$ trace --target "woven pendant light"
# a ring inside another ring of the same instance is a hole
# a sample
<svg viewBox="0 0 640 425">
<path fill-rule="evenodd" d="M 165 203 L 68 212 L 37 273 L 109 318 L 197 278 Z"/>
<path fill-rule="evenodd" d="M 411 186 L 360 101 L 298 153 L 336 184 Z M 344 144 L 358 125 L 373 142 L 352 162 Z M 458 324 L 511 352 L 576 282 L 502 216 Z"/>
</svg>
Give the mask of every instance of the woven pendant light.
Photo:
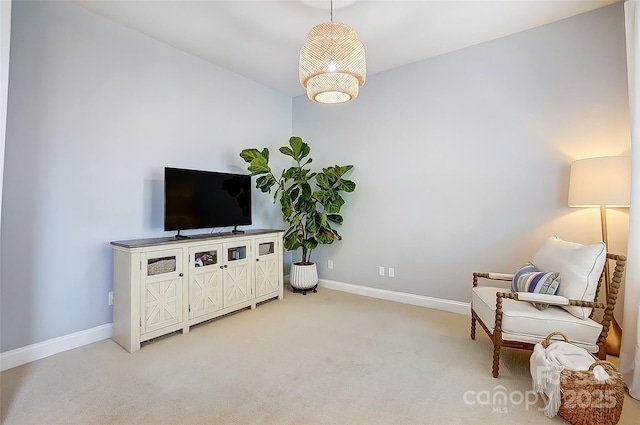
<svg viewBox="0 0 640 425">
<path fill-rule="evenodd" d="M 332 104 L 346 102 L 356 98 L 366 78 L 366 64 L 364 48 L 361 42 L 357 38 L 355 31 L 347 25 L 340 23 L 336 23 L 332 21 L 317 25 L 310 30 L 307 40 L 301 49 L 299 64 L 299 76 L 301 85 L 306 88 L 309 99 L 315 102 Z M 331 19 L 332 17 L 332 3 L 331 5 Z"/>
</svg>

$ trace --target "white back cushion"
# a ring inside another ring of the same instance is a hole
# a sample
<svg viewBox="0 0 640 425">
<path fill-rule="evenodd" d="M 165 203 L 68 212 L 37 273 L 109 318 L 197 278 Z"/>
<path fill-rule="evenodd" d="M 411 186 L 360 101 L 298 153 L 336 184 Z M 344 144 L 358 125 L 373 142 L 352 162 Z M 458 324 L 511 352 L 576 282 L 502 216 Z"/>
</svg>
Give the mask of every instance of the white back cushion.
<svg viewBox="0 0 640 425">
<path fill-rule="evenodd" d="M 540 271 L 560 272 L 560 284 L 555 294 L 574 300 L 594 301 L 598 282 L 606 260 L 606 248 L 603 242 L 590 245 L 583 245 L 578 243 L 565 241 L 554 235 L 546 240 L 535 255 L 532 262 Z M 589 317 L 592 309 L 588 308 L 572 306 L 562 306 L 569 312 L 575 316 L 584 319 Z"/>
</svg>

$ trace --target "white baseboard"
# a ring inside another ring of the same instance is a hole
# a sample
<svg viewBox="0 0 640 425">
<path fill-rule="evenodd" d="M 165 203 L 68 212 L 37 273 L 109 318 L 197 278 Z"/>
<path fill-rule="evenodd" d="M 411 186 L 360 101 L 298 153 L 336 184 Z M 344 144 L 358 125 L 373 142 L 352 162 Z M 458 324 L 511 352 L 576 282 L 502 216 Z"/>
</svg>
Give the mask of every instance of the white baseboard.
<svg viewBox="0 0 640 425">
<path fill-rule="evenodd" d="M 113 337 L 113 324 L 109 323 L 100 326 L 55 338 L 27 346 L 1 353 L 0 354 L 0 371 L 6 370 L 56 354 Z"/>
<path fill-rule="evenodd" d="M 319 279 L 319 286 L 340 291 L 381 299 L 424 307 L 465 315 L 470 315 L 470 303 L 442 299 L 413 294 L 393 291 L 374 288 L 350 284 L 323 279 Z"/>
</svg>

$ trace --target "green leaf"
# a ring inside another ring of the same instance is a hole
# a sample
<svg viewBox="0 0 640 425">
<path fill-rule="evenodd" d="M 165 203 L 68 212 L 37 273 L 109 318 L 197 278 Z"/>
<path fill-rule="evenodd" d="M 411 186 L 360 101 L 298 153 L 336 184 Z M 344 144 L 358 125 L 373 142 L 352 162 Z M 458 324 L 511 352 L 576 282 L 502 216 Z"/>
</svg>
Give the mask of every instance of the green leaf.
<svg viewBox="0 0 640 425">
<path fill-rule="evenodd" d="M 312 197 L 311 187 L 308 183 L 304 183 L 301 185 L 302 191 L 300 198 L 304 200 L 310 200 Z"/>
<path fill-rule="evenodd" d="M 258 175 L 268 173 L 270 172 L 270 169 L 268 165 L 261 164 L 257 163 L 257 164 L 252 163 L 248 168 L 249 172 L 253 175 Z"/>
<path fill-rule="evenodd" d="M 299 198 L 295 204 L 295 208 L 298 212 L 300 214 L 306 217 L 306 213 L 307 214 L 309 209 L 308 206 L 308 202 Z"/>
<path fill-rule="evenodd" d="M 314 198 L 322 205 L 325 206 L 325 204 L 329 201 L 330 197 L 330 193 L 329 192 L 325 190 L 320 190 L 322 191 L 317 191 L 313 193 Z"/>
<path fill-rule="evenodd" d="M 289 207 L 282 207 L 282 220 L 286 222 L 290 222 L 291 220 L 291 218 L 290 218 L 293 212 L 291 208 Z"/>
<path fill-rule="evenodd" d="M 302 147 L 304 143 L 301 137 L 293 136 L 289 138 L 289 144 L 294 153 L 295 157 L 294 159 L 299 160 L 299 156 L 301 152 Z"/>
<path fill-rule="evenodd" d="M 302 146 L 301 146 L 299 159 L 301 160 L 307 157 L 310 153 L 310 148 L 308 144 L 303 142 Z"/>
<path fill-rule="evenodd" d="M 332 192 L 329 200 L 323 204 L 325 207 L 327 213 L 332 214 L 336 214 L 340 212 L 341 206 L 345 203 L 343 198 L 338 194 L 336 192 Z"/>
<path fill-rule="evenodd" d="M 336 169 L 333 167 L 328 167 L 323 169 L 323 172 L 326 176 L 329 182 L 335 182 L 341 177 L 336 173 Z"/>
<path fill-rule="evenodd" d="M 320 218 L 319 218 L 317 213 L 313 214 L 308 215 L 305 226 L 308 232 L 314 233 L 317 232 L 320 226 Z"/>
<path fill-rule="evenodd" d="M 245 162 L 250 163 L 255 159 L 260 157 L 265 158 L 265 156 L 261 152 L 254 148 L 250 148 L 252 149 L 245 149 L 241 151 L 240 155 L 244 160 Z M 264 148 L 263 153 L 266 149 L 267 153 L 267 159 L 268 157 L 268 149 Z"/>
<path fill-rule="evenodd" d="M 298 227 L 295 225 L 293 225 L 289 227 L 285 233 L 284 238 L 290 237 L 291 234 L 297 234 L 298 232 Z"/>
<path fill-rule="evenodd" d="M 320 226 L 323 227 L 327 227 L 328 225 L 328 218 L 327 214 L 323 213 L 319 213 L 320 222 Z"/>
<path fill-rule="evenodd" d="M 282 175 L 282 176 L 285 180 L 294 179 L 298 171 L 298 168 L 296 167 L 291 167 L 284 171 Z"/>
<path fill-rule="evenodd" d="M 289 191 L 290 197 L 294 202 L 298 199 L 300 191 L 299 187 L 293 186 Z"/>
<path fill-rule="evenodd" d="M 269 152 L 268 148 L 264 148 L 261 153 L 263 157 L 264 157 L 267 162 L 269 161 Z"/>
<path fill-rule="evenodd" d="M 309 198 L 311 199 L 304 201 L 303 211 L 308 214 L 313 214 L 317 213 L 318 210 L 317 203 L 314 198 Z"/>
<path fill-rule="evenodd" d="M 310 149 L 309 145 L 304 142 L 301 138 L 296 136 L 292 136 L 289 140 L 290 149 L 286 148 L 288 153 L 290 151 L 293 155 L 287 154 L 299 162 L 310 154 Z M 282 147 L 281 150 L 282 153 Z"/>
<path fill-rule="evenodd" d="M 340 206 L 335 202 L 331 201 L 326 203 L 325 208 L 328 214 L 335 214 L 339 213 L 340 209 Z"/>
<path fill-rule="evenodd" d="M 308 181 L 309 180 L 309 176 L 310 170 L 302 169 L 295 167 L 295 171 L 291 173 L 291 178 L 296 184 L 300 185 Z"/>
<path fill-rule="evenodd" d="M 329 244 L 333 243 L 334 240 L 333 233 L 330 229 L 324 228 L 317 234 L 317 239 L 320 244 Z"/>
<path fill-rule="evenodd" d="M 293 159 L 297 159 L 295 154 L 293 150 L 291 148 L 284 146 L 282 147 L 280 147 L 279 150 L 284 155 L 292 157 Z"/>
<path fill-rule="evenodd" d="M 353 165 L 339 166 L 341 165 L 334 165 L 336 166 L 329 167 L 324 170 L 325 171 L 336 177 L 336 179 L 339 179 L 343 177 L 347 172 L 353 168 Z"/>
<path fill-rule="evenodd" d="M 315 249 L 318 245 L 318 241 L 312 238 L 308 238 L 304 243 L 304 247 L 308 250 L 312 250 Z"/>
<path fill-rule="evenodd" d="M 273 196 L 273 203 L 275 204 L 279 195 L 281 192 L 282 191 L 280 187 L 278 185 L 278 187 L 274 193 Z"/>
<path fill-rule="evenodd" d="M 254 175 L 268 173 L 272 172 L 269 166 L 267 160 L 260 154 L 253 158 L 250 163 L 248 170 Z"/>
<path fill-rule="evenodd" d="M 286 191 L 282 191 L 280 199 L 280 202 L 284 221 L 285 219 L 286 222 L 293 212 L 293 209 L 291 203 L 291 199 L 289 193 Z"/>
<path fill-rule="evenodd" d="M 329 189 L 331 188 L 331 184 L 327 175 L 328 174 L 322 173 L 318 173 L 316 176 L 316 182 L 319 187 L 323 189 Z"/>
<path fill-rule="evenodd" d="M 268 174 L 260 177 L 259 176 L 256 180 L 256 188 L 260 189 L 261 191 L 266 193 L 270 191 L 274 184 L 276 184 L 276 181 L 271 173 Z"/>
<path fill-rule="evenodd" d="M 298 233 L 296 232 L 292 232 L 294 233 L 287 233 L 284 238 L 284 246 L 286 250 L 293 251 L 298 249 L 302 246 L 298 238 Z"/>
<path fill-rule="evenodd" d="M 335 168 L 336 175 L 340 178 L 353 168 L 353 165 L 349 165 L 343 166 L 336 165 Z"/>
<path fill-rule="evenodd" d="M 343 223 L 343 218 L 341 215 L 335 214 L 327 214 L 326 216 L 328 220 L 334 223 L 341 224 Z"/>
<path fill-rule="evenodd" d="M 356 186 L 355 182 L 348 180 L 342 179 L 338 181 L 338 188 L 346 192 L 352 192 L 354 191 Z"/>
</svg>

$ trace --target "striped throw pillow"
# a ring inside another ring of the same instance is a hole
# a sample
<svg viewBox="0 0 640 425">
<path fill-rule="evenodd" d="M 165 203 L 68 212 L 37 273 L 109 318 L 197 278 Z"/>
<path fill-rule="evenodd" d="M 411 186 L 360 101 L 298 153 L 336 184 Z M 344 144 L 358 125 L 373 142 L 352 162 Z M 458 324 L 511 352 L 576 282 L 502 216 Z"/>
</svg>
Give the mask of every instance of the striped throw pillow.
<svg viewBox="0 0 640 425">
<path fill-rule="evenodd" d="M 529 263 L 515 273 L 512 283 L 512 290 L 515 292 L 526 292 L 553 295 L 555 295 L 560 283 L 560 277 L 558 272 L 539 272 L 533 264 Z M 538 303 L 532 303 L 537 309 L 542 310 L 548 307 L 548 304 Z"/>
<path fill-rule="evenodd" d="M 512 282 L 512 291 L 515 292 L 521 292 L 519 288 L 517 283 L 519 279 L 522 275 L 527 273 L 538 272 L 538 269 L 531 263 L 529 262 L 523 266 L 517 271 L 515 273 Z"/>
</svg>

